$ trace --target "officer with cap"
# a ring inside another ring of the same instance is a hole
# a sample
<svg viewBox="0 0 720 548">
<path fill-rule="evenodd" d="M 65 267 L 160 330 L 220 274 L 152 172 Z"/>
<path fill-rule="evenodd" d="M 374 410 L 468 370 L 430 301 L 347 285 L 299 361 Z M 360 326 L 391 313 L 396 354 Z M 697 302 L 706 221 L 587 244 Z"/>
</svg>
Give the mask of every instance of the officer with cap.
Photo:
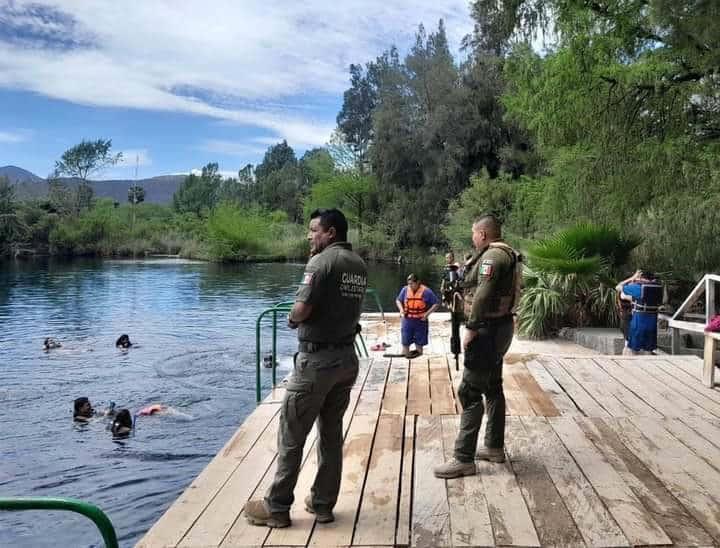
<svg viewBox="0 0 720 548">
<path fill-rule="evenodd" d="M 453 478 L 476 474 L 475 458 L 496 462 L 504 462 L 505 401 L 502 383 L 503 358 L 511 343 L 514 329 L 513 310 L 517 300 L 520 280 L 519 267 L 520 256 L 517 252 L 501 240 L 501 224 L 493 215 L 485 215 L 476 220 L 472 227 L 472 240 L 477 252 L 467 261 L 463 287 L 464 312 L 466 328 L 463 342 L 464 356 L 464 369 L 462 382 L 458 390 L 458 396 L 463 408 L 459 433 L 456 440 L 453 459 L 435 468 L 434 473 L 437 478 Z M 483 395 L 487 405 L 487 421 L 485 447 L 476 452 L 478 436 L 484 414 Z"/>
<path fill-rule="evenodd" d="M 367 270 L 363 261 L 347 241 L 348 226 L 345 216 L 338 209 L 320 209 L 311 214 L 308 237 L 311 245 L 311 257 L 306 266 L 288 321 L 290 326 L 298 329 L 299 350 L 295 357 L 294 370 L 286 386 L 286 394 L 281 408 L 276 476 L 264 499 L 250 500 L 245 507 L 246 519 L 252 524 L 279 528 L 291 525 L 289 511 L 294 499 L 294 489 L 298 478 L 306 438 L 316 420 L 318 424 L 318 469 L 310 495 L 305 498 L 305 510 L 314 514 L 318 522 L 325 523 L 335 520 L 332 512 L 339 492 L 342 468 L 343 416 L 349 404 L 350 394 L 358 373 L 358 360 L 354 348 L 354 341 L 358 328 L 362 304 L 367 286 Z"/>
</svg>

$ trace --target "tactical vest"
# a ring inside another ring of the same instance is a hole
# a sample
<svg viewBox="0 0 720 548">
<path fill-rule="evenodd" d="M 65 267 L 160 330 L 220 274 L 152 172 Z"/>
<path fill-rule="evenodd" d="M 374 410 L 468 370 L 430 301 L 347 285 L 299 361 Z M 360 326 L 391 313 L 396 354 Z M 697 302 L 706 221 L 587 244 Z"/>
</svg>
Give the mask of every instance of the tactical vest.
<svg viewBox="0 0 720 548">
<path fill-rule="evenodd" d="M 633 299 L 632 303 L 633 311 L 652 313 L 657 313 L 663 301 L 663 286 L 652 281 L 652 283 L 640 283 L 641 295 L 639 299 Z"/>
<path fill-rule="evenodd" d="M 427 310 L 427 306 L 423 299 L 423 295 L 427 287 L 421 284 L 414 293 L 408 286 L 406 289 L 405 300 L 403 304 L 406 318 L 415 319 L 421 319 Z"/>
<path fill-rule="evenodd" d="M 473 301 L 481 273 L 478 271 L 482 264 L 482 257 L 489 248 L 500 249 L 508 255 L 511 260 L 511 265 L 508 273 L 512 276 L 502 280 L 498 284 L 498 293 L 492 298 L 491 307 L 484 315 L 487 319 L 500 318 L 514 314 L 520 299 L 522 288 L 522 263 L 519 254 L 508 244 L 499 241 L 490 243 L 488 247 L 470 263 L 465 267 L 473 269 L 466 280 L 463 291 L 464 315 L 466 320 L 471 316 Z"/>
</svg>

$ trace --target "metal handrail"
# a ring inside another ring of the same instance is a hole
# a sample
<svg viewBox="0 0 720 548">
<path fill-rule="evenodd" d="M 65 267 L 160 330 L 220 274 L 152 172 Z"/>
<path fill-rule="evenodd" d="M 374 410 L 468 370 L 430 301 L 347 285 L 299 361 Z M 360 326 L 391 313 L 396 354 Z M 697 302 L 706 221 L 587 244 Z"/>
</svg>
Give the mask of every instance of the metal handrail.
<svg viewBox="0 0 720 548">
<path fill-rule="evenodd" d="M 271 313 L 273 317 L 272 344 L 272 387 L 276 386 L 277 344 L 277 318 L 278 312 L 289 312 L 294 304 L 294 301 L 285 301 L 276 304 L 269 308 L 261 312 L 256 321 L 256 402 L 258 403 L 262 400 L 261 377 L 261 322 L 262 318 Z M 369 355 L 362 333 L 358 333 L 354 342 L 355 349 L 359 356 L 369 357 Z M 372 294 L 380 311 L 382 319 L 384 320 L 384 312 L 377 293 L 374 289 L 368 288 L 365 294 Z"/>
<path fill-rule="evenodd" d="M 110 520 L 104 512 L 94 505 L 77 499 L 53 497 L 0 497 L 0 510 L 11 511 L 34 510 L 59 510 L 76 512 L 85 516 L 93 521 L 102 535 L 106 548 L 119 548 L 116 532 Z"/>
</svg>

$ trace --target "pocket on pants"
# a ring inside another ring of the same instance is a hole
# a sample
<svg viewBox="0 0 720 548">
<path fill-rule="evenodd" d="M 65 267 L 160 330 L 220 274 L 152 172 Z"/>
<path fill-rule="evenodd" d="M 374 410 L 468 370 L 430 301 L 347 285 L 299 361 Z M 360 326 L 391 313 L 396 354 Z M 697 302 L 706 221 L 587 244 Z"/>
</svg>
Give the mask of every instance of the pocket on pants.
<svg viewBox="0 0 720 548">
<path fill-rule="evenodd" d="M 496 350 L 493 336 L 486 330 L 482 330 L 478 334 L 471 342 L 465 351 L 464 364 L 465 368 L 472 370 L 479 370 L 484 368 L 488 364 L 492 364 L 496 359 Z"/>
<path fill-rule="evenodd" d="M 303 422 L 305 418 L 311 410 L 313 403 L 313 382 L 303 379 L 299 379 L 294 376 L 288 382 L 286 386 L 285 411 L 287 424 L 293 431 L 303 430 Z"/>
</svg>

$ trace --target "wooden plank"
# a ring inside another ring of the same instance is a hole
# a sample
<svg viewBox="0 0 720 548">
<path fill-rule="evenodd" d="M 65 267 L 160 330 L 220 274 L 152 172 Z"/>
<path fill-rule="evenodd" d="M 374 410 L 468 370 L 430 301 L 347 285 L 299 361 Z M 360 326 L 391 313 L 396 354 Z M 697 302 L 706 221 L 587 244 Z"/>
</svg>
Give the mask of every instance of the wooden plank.
<svg viewBox="0 0 720 548">
<path fill-rule="evenodd" d="M 686 417 L 679 419 L 692 428 L 707 440 L 714 444 L 716 446 L 720 448 L 720 421 L 705 419 L 697 417 Z"/>
<path fill-rule="evenodd" d="M 578 358 L 571 360 L 559 360 L 566 370 L 576 378 L 587 389 L 593 392 L 595 398 L 602 402 L 604 407 L 614 416 L 620 416 L 639 415 L 660 418 L 662 415 L 600 367 L 591 359 Z M 639 362 L 643 360 L 635 360 Z"/>
<path fill-rule="evenodd" d="M 646 511 L 640 502 L 626 483 L 607 461 L 602 454 L 585 436 L 583 432 L 572 418 L 557 417 L 548 420 L 551 425 L 589 481 L 632 545 L 664 545 L 671 544 L 671 540 L 657 523 Z"/>
<path fill-rule="evenodd" d="M 282 529 L 274 529 L 270 534 L 265 544 L 278 546 L 287 545 L 306 545 L 309 538 L 315 522 L 314 516 L 306 512 L 304 508 L 304 497 L 309 494 L 317 472 L 317 454 L 314 447 L 305 459 L 299 475 L 295 490 L 297 500 L 290 510 L 290 516 L 293 523 L 293 527 Z M 358 406 L 361 393 L 365 385 L 370 369 L 369 364 L 359 374 L 351 394 L 351 399 L 343 418 L 343 429 L 346 440 Z M 317 434 L 316 427 L 313 432 Z M 377 407 L 374 414 L 377 415 Z"/>
<path fill-rule="evenodd" d="M 630 360 L 613 359 L 596 357 L 592 359 L 610 375 L 625 386 L 663 416 L 673 416 L 677 415 L 679 410 L 675 405 L 673 396 L 669 394 L 664 396 L 657 392 L 652 385 L 644 379 L 639 379 L 634 375 L 630 371 L 638 359 Z"/>
<path fill-rule="evenodd" d="M 653 440 L 647 439 L 636 426 L 628 418 L 619 418 L 605 421 L 625 445 L 632 450 L 635 454 L 656 477 L 660 479 L 672 494 L 690 511 L 693 516 L 713 538 L 715 542 L 720 541 L 720 518 L 717 511 L 717 503 L 704 488 L 705 482 L 700 483 L 684 470 L 684 463 L 675 455 L 669 454 L 664 450 L 668 444 L 664 443 L 659 447 Z"/>
<path fill-rule="evenodd" d="M 182 538 L 239 465 L 278 412 L 280 407 L 276 404 L 260 405 L 249 416 L 226 444 L 201 473 L 153 526 L 137 545 L 140 548 L 155 546 L 175 546 Z"/>
<path fill-rule="evenodd" d="M 556 381 L 585 415 L 592 416 L 609 417 L 610 415 L 606 409 L 601 405 L 571 376 L 566 371 L 556 360 L 546 357 L 540 357 L 539 360 Z"/>
<path fill-rule="evenodd" d="M 335 521 L 327 524 L 316 524 L 311 536 L 309 546 L 349 546 L 351 543 L 363 485 L 365 480 L 370 453 L 377 420 L 377 414 L 373 416 L 367 415 L 354 416 L 344 447 L 343 472 L 343 479 L 337 502 L 334 509 Z"/>
<path fill-rule="evenodd" d="M 720 471 L 720 448 L 716 444 L 720 442 L 720 438 L 715 438 L 715 444 L 714 444 L 692 428 L 682 422 L 678 419 L 665 419 L 662 423 L 665 429 L 680 441 L 696 455 L 702 459 L 715 470 Z"/>
<path fill-rule="evenodd" d="M 413 497 L 413 511 L 411 527 L 411 545 L 418 548 L 427 547 L 446 546 L 450 545 L 449 510 L 444 480 L 435 478 L 432 472 L 433 468 L 443 462 L 442 417 L 438 416 L 418 416 L 416 426 Z"/>
<path fill-rule="evenodd" d="M 525 395 L 528 401 L 537 415 L 544 416 L 559 416 L 560 412 L 553 403 L 549 395 L 543 391 L 534 378 L 527 369 L 524 362 L 520 362 L 520 364 L 513 369 L 513 376 L 519 387 Z"/>
<path fill-rule="evenodd" d="M 240 514 L 249 497 L 263 478 L 270 467 L 277 453 L 277 436 L 280 415 L 276 415 L 273 420 L 241 463 L 234 471 L 222 488 L 208 505 L 178 546 L 218 546 L 226 535 Z"/>
<path fill-rule="evenodd" d="M 573 416 L 582 414 L 573 401 L 540 362 L 536 360 L 531 360 L 525 364 L 528 370 L 542 390 L 547 394 L 561 415 L 569 415 Z"/>
<path fill-rule="evenodd" d="M 716 389 L 709 389 L 702 385 L 700 368 L 698 368 L 698 376 L 693 375 L 692 373 L 679 366 L 678 363 L 682 363 L 692 368 L 692 365 L 684 360 L 678 360 L 674 357 L 668 358 L 654 360 L 653 362 L 672 379 L 668 384 L 674 385 L 680 383 L 693 390 L 695 394 L 694 398 L 698 398 L 698 402 L 708 400 L 720 405 L 720 392 Z"/>
<path fill-rule="evenodd" d="M 506 366 L 503 373 L 503 386 L 506 402 L 507 414 L 514 416 L 535 416 L 535 412 L 524 392 L 515 378 L 514 371 L 515 366 Z"/>
<path fill-rule="evenodd" d="M 495 543 L 489 511 L 483 491 L 482 479 L 476 475 L 446 480 L 447 495 L 450 521 L 451 540 L 452 546 L 489 546 Z M 442 421 L 443 451 L 446 462 L 454 457 L 454 443 L 458 432 L 460 420 L 460 416 L 443 416 Z"/>
<path fill-rule="evenodd" d="M 663 484 L 622 442 L 607 424 L 601 419 L 575 418 L 576 422 L 588 438 L 597 447 L 642 503 L 645 508 L 675 544 L 680 546 L 713 544 L 712 538 L 667 489 Z"/>
<path fill-rule="evenodd" d="M 407 399 L 408 361 L 404 359 L 391 359 L 389 374 L 382 403 L 381 414 L 395 414 L 404 415 Z"/>
<path fill-rule="evenodd" d="M 509 462 L 501 463 L 492 463 L 480 460 L 477 464 L 478 471 L 482 484 L 497 545 L 510 546 L 540 546 L 540 542 L 527 506 Z"/>
<path fill-rule="evenodd" d="M 381 415 L 378 421 L 373 447 L 353 541 L 354 545 L 394 545 L 396 532 L 396 514 L 400 485 L 404 418 L 399 415 Z"/>
<path fill-rule="evenodd" d="M 410 532 L 412 505 L 412 487 L 415 429 L 415 416 L 406 416 L 404 419 L 404 430 L 403 455 L 398 506 L 398 514 L 395 544 L 401 546 L 405 546 L 409 545 L 410 539 Z"/>
<path fill-rule="evenodd" d="M 427 359 L 416 359 L 410 361 L 410 374 L 408 384 L 408 399 L 406 411 L 407 414 L 424 415 L 430 415 L 431 411 L 430 398 L 429 375 L 428 363 Z"/>
<path fill-rule="evenodd" d="M 712 400 L 681 381 L 679 382 L 677 378 L 667 372 L 663 366 L 664 362 L 661 360 L 638 360 L 637 367 L 660 382 L 667 386 L 671 386 L 673 390 L 689 399 L 708 413 L 720 418 L 720 403 Z M 706 390 L 698 385 L 697 385 L 703 392 L 712 393 L 715 391 Z"/>
<path fill-rule="evenodd" d="M 454 395 L 451 382 L 451 378 L 446 357 L 444 356 L 437 356 L 429 358 L 430 377 L 431 411 L 433 415 L 456 414 Z"/>
<path fill-rule="evenodd" d="M 541 461 L 538 457 L 534 441 L 518 418 L 511 417 L 507 419 L 506 432 L 506 451 L 511 461 L 511 465 L 533 521 L 542 546 L 586 546 L 570 514 Z"/>
<path fill-rule="evenodd" d="M 589 482 L 561 442 L 545 418 L 541 417 L 528 417 L 521 420 L 531 440 L 539 459 L 543 464 L 576 524 L 580 533 L 587 544 L 591 546 L 628 546 L 627 540 L 607 510 Z"/>
<path fill-rule="evenodd" d="M 708 416 L 708 412 L 697 404 L 653 377 L 646 374 L 636 366 L 641 359 L 610 360 L 604 359 L 595 359 L 604 369 L 617 378 L 621 376 L 624 383 L 659 411 L 666 416 L 682 416 L 689 415 Z M 637 388 L 632 388 L 629 383 L 633 384 Z"/>
</svg>

